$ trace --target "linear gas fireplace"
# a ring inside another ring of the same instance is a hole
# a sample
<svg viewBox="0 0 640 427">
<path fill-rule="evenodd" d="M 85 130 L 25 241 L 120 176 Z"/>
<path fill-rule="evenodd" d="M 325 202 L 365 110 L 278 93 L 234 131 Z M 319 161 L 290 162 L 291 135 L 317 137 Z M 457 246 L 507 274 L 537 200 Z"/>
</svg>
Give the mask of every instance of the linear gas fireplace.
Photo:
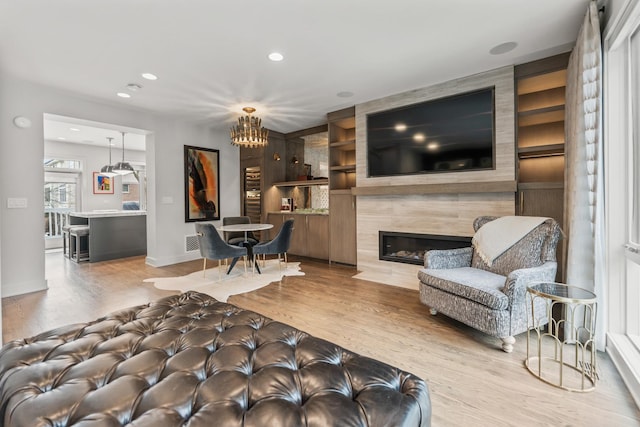
<svg viewBox="0 0 640 427">
<path fill-rule="evenodd" d="M 386 231 L 379 231 L 379 259 L 383 260 L 421 265 L 424 265 L 424 255 L 426 251 L 434 249 L 451 249 L 467 247 L 471 246 L 471 237 L 454 236 L 423 234 L 390 232 Z"/>
</svg>

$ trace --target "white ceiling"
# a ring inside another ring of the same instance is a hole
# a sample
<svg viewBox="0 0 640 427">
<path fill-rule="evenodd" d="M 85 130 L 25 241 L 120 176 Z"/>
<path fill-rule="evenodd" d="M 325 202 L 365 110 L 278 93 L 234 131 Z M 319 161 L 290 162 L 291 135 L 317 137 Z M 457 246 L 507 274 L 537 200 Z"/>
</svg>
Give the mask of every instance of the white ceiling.
<svg viewBox="0 0 640 427">
<path fill-rule="evenodd" d="M 98 1 L 74 0 L 0 0 L 0 69 L 24 79 L 102 99 L 120 105 L 183 116 L 222 128 L 230 128 L 244 106 L 254 106 L 266 127 L 284 133 L 324 123 L 326 113 L 358 103 L 511 64 L 526 62 L 571 49 L 590 0 L 271 0 L 267 1 L 207 0 L 120 0 Z M 511 41 L 519 43 L 515 50 L 502 55 L 490 55 L 490 48 Z M 144 86 L 127 100 L 116 97 L 130 82 Z M 277 63 L 266 59 L 271 51 L 283 53 L 285 60 Z M 158 81 L 145 81 L 139 74 L 150 71 L 159 77 Z M 346 91 L 355 94 L 347 98 L 337 97 L 337 93 Z"/>
</svg>

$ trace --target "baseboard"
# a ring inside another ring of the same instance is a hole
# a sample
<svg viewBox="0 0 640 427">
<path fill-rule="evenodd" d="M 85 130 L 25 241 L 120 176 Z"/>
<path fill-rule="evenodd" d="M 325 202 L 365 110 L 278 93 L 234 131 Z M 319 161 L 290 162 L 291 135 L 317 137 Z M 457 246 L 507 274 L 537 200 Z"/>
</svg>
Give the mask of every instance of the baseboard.
<svg viewBox="0 0 640 427">
<path fill-rule="evenodd" d="M 640 352 L 626 336 L 621 334 L 607 334 L 607 346 L 606 350 L 618 371 L 629 391 L 637 406 L 640 407 Z"/>
<path fill-rule="evenodd" d="M 1 294 L 2 298 L 16 296 L 30 293 L 34 292 L 43 291 L 48 289 L 48 283 L 46 279 L 42 280 L 36 280 L 25 282 L 2 283 L 2 289 Z"/>
<path fill-rule="evenodd" d="M 157 257 L 153 257 L 147 256 L 145 259 L 145 263 L 153 267 L 161 267 L 174 264 L 191 261 L 202 258 L 199 252 L 189 253 L 177 256 Z"/>
</svg>

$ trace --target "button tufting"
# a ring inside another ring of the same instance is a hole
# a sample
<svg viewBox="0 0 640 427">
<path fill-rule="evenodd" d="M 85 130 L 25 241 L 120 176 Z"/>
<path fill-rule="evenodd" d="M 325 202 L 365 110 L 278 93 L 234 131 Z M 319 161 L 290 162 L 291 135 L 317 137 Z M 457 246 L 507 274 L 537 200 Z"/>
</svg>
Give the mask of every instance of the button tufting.
<svg viewBox="0 0 640 427">
<path fill-rule="evenodd" d="M 427 385 L 419 378 L 377 361 L 363 357 L 289 326 L 195 292 L 189 292 L 178 296 L 174 295 L 144 306 L 123 310 L 86 325 L 76 325 L 42 334 L 34 338 L 8 343 L 0 352 L 0 419 L 9 427 L 30 427 L 43 422 L 60 427 L 76 424 L 120 426 L 128 424 L 157 426 L 182 425 L 259 426 L 350 425 L 429 426 L 431 410 Z"/>
</svg>

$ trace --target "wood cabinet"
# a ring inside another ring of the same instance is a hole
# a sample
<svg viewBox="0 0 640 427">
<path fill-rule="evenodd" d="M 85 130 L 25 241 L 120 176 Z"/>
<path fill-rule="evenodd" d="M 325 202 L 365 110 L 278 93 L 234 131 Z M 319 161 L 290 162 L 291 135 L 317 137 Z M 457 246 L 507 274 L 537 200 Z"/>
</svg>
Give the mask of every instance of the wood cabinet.
<svg viewBox="0 0 640 427">
<path fill-rule="evenodd" d="M 356 150 L 355 127 L 355 106 L 328 114 L 329 158 L 329 185 L 330 193 L 329 200 L 330 216 L 329 235 L 330 239 L 329 256 L 329 261 L 355 265 L 357 261 L 356 232 L 356 209 L 355 196 L 351 193 L 351 189 L 356 186 Z"/>
<path fill-rule="evenodd" d="M 331 232 L 330 251 L 332 262 L 338 262 L 346 264 L 355 265 L 357 261 L 356 256 L 356 197 L 349 191 L 345 191 L 341 193 L 336 190 L 330 194 L 330 228 Z"/>
<path fill-rule="evenodd" d="M 518 192 L 516 212 L 520 215 L 553 217 L 563 227 L 564 195 L 564 185 L 565 101 L 566 69 L 568 65 L 569 52 L 549 58 L 520 65 L 515 67 L 517 126 L 517 138 Z M 562 244 L 558 244 L 558 267 L 557 280 L 561 280 L 563 272 Z"/>
<path fill-rule="evenodd" d="M 241 147 L 239 151 L 240 161 L 240 178 L 241 204 L 240 209 L 241 215 L 251 216 L 252 222 L 266 222 L 267 212 L 273 211 L 280 208 L 280 199 L 275 192 L 269 191 L 274 182 L 284 181 L 286 172 L 284 162 L 275 160 L 274 154 L 285 152 L 285 142 L 284 135 L 270 130 L 269 137 L 269 143 L 266 147 L 254 148 L 247 148 Z"/>
<path fill-rule="evenodd" d="M 329 230 L 329 215 L 300 214 L 290 214 L 270 213 L 268 217 L 269 223 L 274 224 L 271 234 L 271 238 L 275 237 L 285 220 L 292 218 L 294 219 L 294 227 L 288 254 L 297 255 L 326 260 L 329 258 L 329 242 L 328 238 Z"/>
</svg>

